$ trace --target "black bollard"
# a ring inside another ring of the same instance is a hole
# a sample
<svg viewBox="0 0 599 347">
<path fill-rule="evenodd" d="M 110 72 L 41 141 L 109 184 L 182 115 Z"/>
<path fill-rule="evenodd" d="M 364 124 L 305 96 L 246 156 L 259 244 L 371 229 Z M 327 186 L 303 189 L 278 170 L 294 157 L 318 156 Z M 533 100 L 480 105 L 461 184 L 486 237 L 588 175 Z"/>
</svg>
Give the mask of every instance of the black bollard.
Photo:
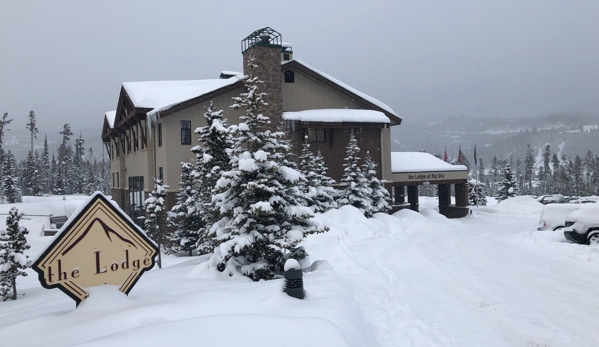
<svg viewBox="0 0 599 347">
<path fill-rule="evenodd" d="M 294 297 L 300 299 L 304 299 L 305 295 L 303 285 L 303 273 L 296 260 L 290 259 L 285 263 L 285 270 L 284 274 L 285 282 L 284 290 L 289 296 Z M 296 263 L 290 266 L 287 265 L 292 262 Z M 298 266 L 292 266 L 296 264 Z"/>
</svg>

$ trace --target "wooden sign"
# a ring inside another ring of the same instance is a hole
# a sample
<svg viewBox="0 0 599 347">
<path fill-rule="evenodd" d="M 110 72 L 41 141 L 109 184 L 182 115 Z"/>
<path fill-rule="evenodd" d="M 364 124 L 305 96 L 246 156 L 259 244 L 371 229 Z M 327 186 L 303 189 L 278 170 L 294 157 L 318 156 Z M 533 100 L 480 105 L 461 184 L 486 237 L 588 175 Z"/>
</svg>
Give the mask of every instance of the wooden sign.
<svg viewBox="0 0 599 347">
<path fill-rule="evenodd" d="M 106 284 L 118 286 L 120 291 L 128 294 L 143 273 L 154 266 L 158 248 L 139 227 L 132 223 L 119 208 L 115 206 L 101 193 L 95 193 L 78 215 L 72 217 L 57 234 L 56 239 L 32 266 L 37 273 L 42 286 L 48 289 L 57 287 L 79 304 L 89 296 L 85 288 Z"/>
</svg>

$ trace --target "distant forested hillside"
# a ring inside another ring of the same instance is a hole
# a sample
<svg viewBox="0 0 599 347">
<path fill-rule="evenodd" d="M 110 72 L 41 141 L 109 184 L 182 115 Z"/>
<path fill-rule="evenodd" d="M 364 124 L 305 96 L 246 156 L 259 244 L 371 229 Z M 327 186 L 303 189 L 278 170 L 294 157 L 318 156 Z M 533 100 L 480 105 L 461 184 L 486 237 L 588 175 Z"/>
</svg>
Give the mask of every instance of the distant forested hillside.
<svg viewBox="0 0 599 347">
<path fill-rule="evenodd" d="M 552 152 L 557 154 L 560 158 L 564 155 L 572 158 L 578 155 L 583 158 L 590 149 L 594 153 L 599 153 L 599 113 L 590 114 L 576 113 L 557 113 L 544 116 L 531 117 L 516 119 L 449 117 L 441 121 L 433 123 L 420 122 L 416 120 L 405 119 L 402 125 L 392 128 L 392 151 L 425 151 L 429 153 L 443 155 L 446 147 L 449 158 L 457 158 L 459 146 L 463 153 L 473 162 L 473 146 L 476 142 L 478 158 L 483 158 L 485 162 L 489 163 L 493 157 L 507 160 L 519 158 L 523 159 L 526 155 L 527 145 L 531 145 L 539 162 L 542 148 L 549 144 Z"/>
</svg>

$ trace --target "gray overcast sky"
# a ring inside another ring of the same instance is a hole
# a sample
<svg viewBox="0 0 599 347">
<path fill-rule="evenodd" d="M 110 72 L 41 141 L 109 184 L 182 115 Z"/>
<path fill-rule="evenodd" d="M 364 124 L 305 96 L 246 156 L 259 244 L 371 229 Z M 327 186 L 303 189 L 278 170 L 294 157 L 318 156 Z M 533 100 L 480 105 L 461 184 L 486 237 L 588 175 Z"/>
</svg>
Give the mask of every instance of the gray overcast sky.
<svg viewBox="0 0 599 347">
<path fill-rule="evenodd" d="M 511 117 L 540 115 L 554 111 L 599 110 L 599 1 L 518 0 L 514 1 L 398 1 L 280 1 L 107 1 L 18 1 L 0 0 L 0 113 L 8 112 L 13 119 L 12 130 L 24 129 L 28 110 L 36 110 L 40 132 L 57 132 L 64 122 L 70 122 L 74 129 L 101 127 L 104 112 L 115 109 L 120 86 L 125 81 L 217 78 L 221 70 L 242 71 L 240 41 L 254 30 L 268 25 L 281 33 L 284 41 L 293 43 L 296 58 L 386 103 L 404 118 L 404 126 L 417 119 L 443 118 L 450 115 Z"/>
</svg>

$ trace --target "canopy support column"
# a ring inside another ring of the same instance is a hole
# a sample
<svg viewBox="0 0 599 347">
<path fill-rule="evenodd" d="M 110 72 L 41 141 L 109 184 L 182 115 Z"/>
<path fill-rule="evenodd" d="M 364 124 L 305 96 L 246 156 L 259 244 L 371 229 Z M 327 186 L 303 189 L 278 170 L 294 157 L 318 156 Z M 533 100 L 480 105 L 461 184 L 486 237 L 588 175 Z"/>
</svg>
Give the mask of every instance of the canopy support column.
<svg viewBox="0 0 599 347">
<path fill-rule="evenodd" d="M 400 205 L 404 203 L 405 203 L 405 186 L 394 186 L 394 200 L 395 204 Z"/>
<path fill-rule="evenodd" d="M 419 212 L 418 188 L 418 186 L 408 186 L 408 201 L 410 204 L 410 209 L 416 212 Z"/>
</svg>

